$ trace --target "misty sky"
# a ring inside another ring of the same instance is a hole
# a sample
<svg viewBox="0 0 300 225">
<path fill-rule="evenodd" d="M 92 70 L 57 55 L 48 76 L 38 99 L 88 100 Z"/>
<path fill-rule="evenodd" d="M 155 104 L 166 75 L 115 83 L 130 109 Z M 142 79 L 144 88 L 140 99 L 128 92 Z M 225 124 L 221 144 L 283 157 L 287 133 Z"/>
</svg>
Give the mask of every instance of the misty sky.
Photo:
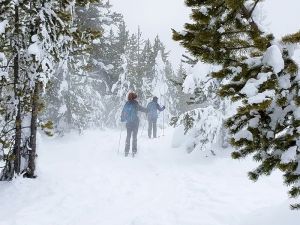
<svg viewBox="0 0 300 225">
<path fill-rule="evenodd" d="M 128 27 L 131 32 L 136 32 L 139 24 L 145 38 L 153 39 L 158 34 L 171 52 L 171 59 L 173 63 L 178 64 L 182 54 L 185 50 L 172 40 L 171 28 L 178 30 L 182 30 L 183 24 L 189 20 L 190 9 L 184 5 L 184 0 L 110 0 L 115 10 L 123 14 Z M 266 0 L 265 5 L 265 10 L 267 14 L 265 19 L 266 23 L 275 34 L 278 37 L 288 33 L 300 30 L 300 0 Z"/>
</svg>

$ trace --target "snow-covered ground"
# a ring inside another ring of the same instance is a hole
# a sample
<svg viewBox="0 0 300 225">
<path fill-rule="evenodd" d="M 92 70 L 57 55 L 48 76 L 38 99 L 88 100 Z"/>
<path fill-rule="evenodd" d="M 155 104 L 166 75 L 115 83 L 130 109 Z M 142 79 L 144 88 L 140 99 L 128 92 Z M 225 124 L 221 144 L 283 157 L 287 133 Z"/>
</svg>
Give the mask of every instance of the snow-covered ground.
<svg viewBox="0 0 300 225">
<path fill-rule="evenodd" d="M 188 155 L 180 148 L 175 149 L 170 147 L 173 130 L 169 129 L 165 136 L 155 140 L 149 140 L 144 136 L 139 138 L 139 155 L 135 158 L 124 158 L 121 154 L 117 154 L 119 131 L 88 131 L 82 137 L 74 134 L 60 139 L 44 140 L 40 147 L 39 158 L 39 176 L 36 180 L 17 179 L 10 183 L 0 183 L 0 225 L 255 225 L 294 225 L 299 224 L 299 212 L 291 212 L 288 208 L 286 189 L 282 184 L 281 176 L 277 174 L 253 184 L 247 179 L 246 172 L 255 165 L 250 161 L 235 161 L 225 157 L 207 158 L 201 158 L 195 154 Z"/>
</svg>

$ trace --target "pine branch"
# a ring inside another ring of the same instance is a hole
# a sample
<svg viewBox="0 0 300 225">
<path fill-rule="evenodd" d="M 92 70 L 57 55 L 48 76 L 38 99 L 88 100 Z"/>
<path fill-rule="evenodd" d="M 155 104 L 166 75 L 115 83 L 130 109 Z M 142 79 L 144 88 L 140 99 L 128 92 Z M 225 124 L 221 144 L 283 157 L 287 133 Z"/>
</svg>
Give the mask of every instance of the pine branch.
<svg viewBox="0 0 300 225">
<path fill-rule="evenodd" d="M 251 31 L 247 30 L 239 30 L 235 31 L 226 31 L 223 33 L 221 34 L 223 35 L 238 34 L 247 33 L 251 33 Z"/>
<path fill-rule="evenodd" d="M 259 34 L 263 33 L 259 28 L 258 26 L 251 16 L 252 16 L 251 14 L 245 6 L 243 4 L 242 8 L 242 12 L 241 12 L 244 17 L 249 20 L 250 25 L 254 31 L 259 33 Z"/>
<path fill-rule="evenodd" d="M 251 48 L 255 48 L 255 46 L 251 45 L 247 46 L 243 46 L 237 47 L 224 47 L 224 49 L 229 50 L 239 50 Z"/>
<path fill-rule="evenodd" d="M 11 129 L 4 132 L 1 132 L 1 134 L 0 138 L 2 138 L 9 133 L 15 130 L 16 128 L 15 127 Z M 21 127 L 22 131 L 24 129 L 29 129 L 30 127 L 31 126 L 27 126 L 25 127 Z"/>
<path fill-rule="evenodd" d="M 250 18 L 251 17 L 257 5 L 260 1 L 261 0 L 256 0 L 253 7 L 252 8 L 249 13 L 250 14 Z"/>
</svg>

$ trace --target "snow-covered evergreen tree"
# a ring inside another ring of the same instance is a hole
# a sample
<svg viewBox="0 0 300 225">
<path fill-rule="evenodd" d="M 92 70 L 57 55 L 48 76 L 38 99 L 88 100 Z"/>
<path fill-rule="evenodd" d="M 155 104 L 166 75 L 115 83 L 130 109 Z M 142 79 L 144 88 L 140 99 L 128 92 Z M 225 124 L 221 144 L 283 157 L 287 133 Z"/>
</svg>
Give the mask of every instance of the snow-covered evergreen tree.
<svg viewBox="0 0 300 225">
<path fill-rule="evenodd" d="M 77 5 L 74 9 L 75 15 L 72 27 L 70 47 L 73 49 L 65 57 L 63 62 L 57 67 L 55 76 L 51 81 L 46 97 L 47 109 L 42 118 L 50 119 L 54 122 L 55 128 L 55 132 L 62 133 L 68 130 L 75 129 L 80 131 L 91 126 L 97 125 L 101 126 L 101 122 L 104 114 L 103 97 L 101 94 L 103 85 L 106 87 L 105 83 L 100 74 L 95 73 L 94 66 L 101 63 L 93 58 L 94 51 L 99 50 L 95 44 L 101 39 L 100 35 L 104 32 L 102 26 L 106 23 L 111 24 L 111 20 L 105 14 L 110 5 L 101 1 L 95 1 L 88 6 Z"/>
<path fill-rule="evenodd" d="M 69 43 L 71 39 L 71 26 L 74 15 L 74 6 L 77 4 L 84 5 L 90 1 L 79 1 L 81 2 L 69 1 L 44 0 L 42 1 L 7 1 L 0 6 L 4 13 L 0 15 L 6 18 L 1 23 L 1 38 L 3 41 L 3 45 L 7 54 L 2 61 L 5 77 L 2 75 L 1 80 L 1 84 L 5 82 L 4 89 L 1 87 L 1 106 L 5 123 L 0 135 L 4 141 L 1 140 L 1 150 L 4 154 L 5 163 L 4 168 L 1 172 L 1 180 L 11 180 L 15 174 L 23 173 L 28 177 L 35 177 L 36 140 L 37 136 L 37 129 L 39 125 L 38 117 L 43 107 L 41 100 L 46 86 L 54 72 L 55 63 L 59 63 L 70 50 Z M 50 126 L 51 123 L 39 124 L 45 128 Z"/>
<path fill-rule="evenodd" d="M 266 33 L 257 18 L 258 6 L 262 1 L 243 0 L 239 1 L 201 1 L 187 0 L 186 4 L 193 9 L 192 17 L 195 23 L 186 24 L 184 33 L 174 32 L 174 39 L 178 41 L 200 60 L 209 63 L 221 65 L 222 69 L 217 72 L 214 72 L 210 75 L 223 81 L 219 92 L 221 96 L 228 97 L 233 101 L 237 101 L 241 104 L 236 113 L 227 121 L 227 125 L 232 135 L 231 143 L 237 150 L 231 155 L 237 159 L 252 155 L 255 161 L 260 163 L 256 169 L 249 173 L 251 179 L 256 180 L 262 175 L 269 175 L 276 169 L 281 170 L 284 174 L 285 183 L 291 187 L 289 194 L 293 199 L 300 195 L 299 128 L 299 77 L 298 66 L 292 58 L 295 47 L 300 42 L 299 33 L 289 35 L 278 41 L 274 39 L 273 35 Z M 291 208 L 300 208 L 298 203 Z"/>
<path fill-rule="evenodd" d="M 10 45 L 10 41 L 13 37 L 12 28 L 12 21 L 8 19 L 14 15 L 14 5 L 10 2 L 5 2 L 0 9 L 0 77 L 0 144 L 0 168 L 4 168 L 6 170 L 5 175 L 1 174 L 0 179 L 3 180 L 7 180 L 12 178 L 14 172 L 19 170 L 15 165 L 19 162 L 10 158 L 12 154 L 14 143 L 15 117 L 16 112 L 15 89 L 14 80 L 12 74 L 11 75 L 12 69 L 11 70 L 12 63 L 9 62 L 13 59 L 13 55 L 14 45 Z M 21 155 L 17 151 L 18 156 Z"/>
<path fill-rule="evenodd" d="M 166 108 L 163 112 L 164 114 L 169 115 L 170 113 L 169 109 L 172 104 L 172 95 L 171 97 L 169 93 L 168 80 L 166 74 L 166 62 L 163 61 L 163 56 L 161 51 L 159 51 L 155 59 L 155 65 L 154 69 L 155 73 L 151 83 L 152 89 L 151 94 L 152 92 L 152 96 L 156 96 L 159 100 L 161 105 L 165 106 Z M 162 118 L 165 119 L 165 117 Z M 165 121 L 162 122 L 165 123 Z"/>
</svg>

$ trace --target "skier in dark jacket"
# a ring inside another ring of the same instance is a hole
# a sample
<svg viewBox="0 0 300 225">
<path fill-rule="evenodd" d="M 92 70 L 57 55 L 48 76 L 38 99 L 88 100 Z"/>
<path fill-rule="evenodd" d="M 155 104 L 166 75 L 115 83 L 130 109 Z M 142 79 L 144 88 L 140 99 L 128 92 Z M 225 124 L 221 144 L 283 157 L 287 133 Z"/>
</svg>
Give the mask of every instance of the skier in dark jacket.
<svg viewBox="0 0 300 225">
<path fill-rule="evenodd" d="M 152 134 L 152 129 L 153 131 L 153 137 L 156 138 L 157 136 L 157 127 L 158 111 L 163 111 L 165 108 L 165 106 L 161 107 L 158 103 L 158 99 L 157 97 L 153 97 L 153 100 L 147 105 L 147 109 L 148 125 L 148 137 L 151 138 Z"/>
<path fill-rule="evenodd" d="M 139 125 L 138 111 L 145 112 L 146 114 L 147 110 L 147 109 L 143 107 L 136 101 L 137 95 L 134 93 L 129 93 L 128 98 L 128 100 L 123 108 L 122 112 L 121 119 L 122 122 L 126 122 L 127 134 L 125 146 L 125 156 L 127 157 L 129 153 L 131 136 L 133 136 L 132 145 L 132 156 L 134 157 L 137 152 L 137 137 Z"/>
</svg>

